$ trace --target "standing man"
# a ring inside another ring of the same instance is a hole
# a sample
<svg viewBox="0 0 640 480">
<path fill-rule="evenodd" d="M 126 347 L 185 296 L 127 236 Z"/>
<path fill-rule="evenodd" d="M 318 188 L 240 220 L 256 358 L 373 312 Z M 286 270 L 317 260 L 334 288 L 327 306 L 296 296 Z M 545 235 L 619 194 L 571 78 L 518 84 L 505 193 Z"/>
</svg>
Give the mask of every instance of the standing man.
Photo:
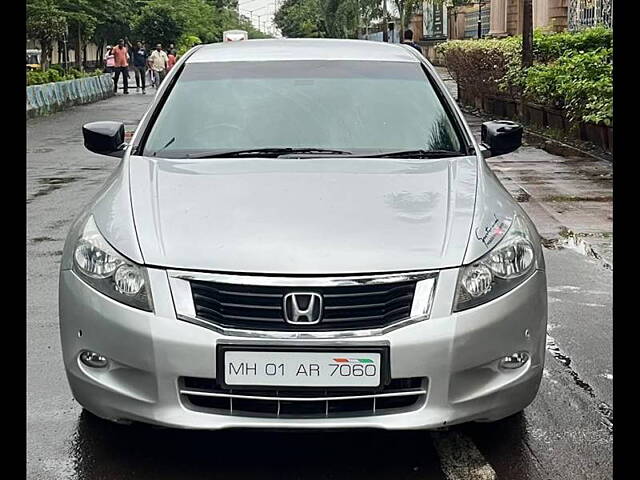
<svg viewBox="0 0 640 480">
<path fill-rule="evenodd" d="M 422 54 L 422 50 L 420 46 L 414 42 L 413 41 L 413 33 L 411 29 L 407 29 L 404 33 L 404 39 L 402 43 L 411 46 L 416 49 Z"/>
<path fill-rule="evenodd" d="M 123 91 L 124 94 L 128 94 L 128 61 L 129 55 L 127 49 L 124 45 L 124 40 L 120 39 L 117 46 L 112 49 L 112 53 L 114 56 L 115 69 L 114 84 L 114 93 L 117 93 L 118 82 L 120 74 L 122 73 L 124 86 Z"/>
<path fill-rule="evenodd" d="M 161 82 L 164 78 L 168 64 L 168 57 L 166 53 L 162 50 L 162 45 L 158 43 L 155 50 L 149 55 L 148 59 L 149 67 L 153 73 L 154 77 L 154 81 L 156 88 L 159 88 Z"/>
<path fill-rule="evenodd" d="M 148 53 L 139 40 L 137 43 L 136 49 L 133 50 L 133 60 L 134 70 L 136 85 L 136 91 L 138 91 L 140 87 L 140 82 L 142 85 L 142 94 L 145 94 L 145 68 L 147 61 Z"/>
</svg>

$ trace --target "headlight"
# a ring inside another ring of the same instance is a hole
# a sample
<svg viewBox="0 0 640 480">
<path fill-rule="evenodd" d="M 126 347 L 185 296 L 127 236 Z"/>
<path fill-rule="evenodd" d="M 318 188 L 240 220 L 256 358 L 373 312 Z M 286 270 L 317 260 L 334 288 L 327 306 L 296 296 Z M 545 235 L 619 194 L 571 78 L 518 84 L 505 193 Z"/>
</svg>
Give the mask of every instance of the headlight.
<svg viewBox="0 0 640 480">
<path fill-rule="evenodd" d="M 94 219 L 90 216 L 74 249 L 73 256 L 73 269 L 76 274 L 95 289 L 115 300 L 133 307 L 148 311 L 153 311 L 151 296 L 148 287 L 148 276 L 144 267 L 137 265 L 123 257 L 111 247 L 97 229 Z"/>
<path fill-rule="evenodd" d="M 515 216 L 513 221 L 506 234 L 496 247 L 474 263 L 461 268 L 459 276 L 453 312 L 455 312 L 474 307 L 492 300 L 504 294 L 517 286 L 532 274 L 535 269 L 536 257 L 535 250 L 531 240 L 531 236 L 525 223 L 519 216 Z"/>
</svg>

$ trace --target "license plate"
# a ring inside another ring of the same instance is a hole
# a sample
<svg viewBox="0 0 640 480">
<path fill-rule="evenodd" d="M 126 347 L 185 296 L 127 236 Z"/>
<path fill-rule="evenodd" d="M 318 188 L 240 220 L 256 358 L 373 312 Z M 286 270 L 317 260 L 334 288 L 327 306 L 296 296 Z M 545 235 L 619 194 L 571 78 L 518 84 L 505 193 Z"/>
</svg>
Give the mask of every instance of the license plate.
<svg viewBox="0 0 640 480">
<path fill-rule="evenodd" d="M 303 352 L 289 351 L 251 351 L 231 350 L 224 352 L 224 383 L 228 386 L 277 386 L 300 387 L 378 387 L 381 382 L 382 357 L 380 352 L 342 351 L 338 352 L 314 351 Z"/>
</svg>

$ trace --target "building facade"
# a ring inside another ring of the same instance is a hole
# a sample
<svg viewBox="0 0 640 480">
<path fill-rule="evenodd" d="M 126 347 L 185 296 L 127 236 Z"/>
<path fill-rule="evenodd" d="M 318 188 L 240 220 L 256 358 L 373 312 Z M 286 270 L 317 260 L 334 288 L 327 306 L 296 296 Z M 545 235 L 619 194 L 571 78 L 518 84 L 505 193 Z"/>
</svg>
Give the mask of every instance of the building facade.
<svg viewBox="0 0 640 480">
<path fill-rule="evenodd" d="M 85 53 L 85 63 L 89 66 L 94 66 L 100 64 L 101 62 L 99 47 L 92 43 L 87 43 Z M 54 42 L 52 52 L 52 57 L 50 60 L 50 65 L 64 63 L 64 44 L 61 42 Z M 74 66 L 76 59 L 76 52 L 68 44 L 67 49 L 69 61 L 69 66 Z M 26 46 L 27 49 L 41 49 L 39 42 L 36 40 L 27 39 Z"/>
<path fill-rule="evenodd" d="M 489 36 L 494 37 L 502 37 L 510 35 L 517 35 L 522 33 L 523 13 L 523 0 L 491 0 L 491 12 Z M 568 6 L 569 0 L 533 0 L 533 19 L 534 29 L 543 29 L 555 32 L 560 32 L 567 29 L 568 15 Z"/>
<path fill-rule="evenodd" d="M 612 27 L 613 7 L 613 0 L 533 0 L 533 15 L 534 29 L 541 28 L 551 32 L 574 31 L 598 25 Z M 489 37 L 501 37 L 509 35 L 522 34 L 522 17 L 523 0 L 491 0 L 491 13 Z"/>
<path fill-rule="evenodd" d="M 490 34 L 491 20 L 491 12 L 493 8 L 493 1 L 487 0 L 475 2 L 468 5 L 457 7 L 449 6 L 447 12 L 449 39 L 469 39 L 478 38 L 478 21 L 480 21 L 481 27 L 481 37 L 486 37 Z"/>
</svg>

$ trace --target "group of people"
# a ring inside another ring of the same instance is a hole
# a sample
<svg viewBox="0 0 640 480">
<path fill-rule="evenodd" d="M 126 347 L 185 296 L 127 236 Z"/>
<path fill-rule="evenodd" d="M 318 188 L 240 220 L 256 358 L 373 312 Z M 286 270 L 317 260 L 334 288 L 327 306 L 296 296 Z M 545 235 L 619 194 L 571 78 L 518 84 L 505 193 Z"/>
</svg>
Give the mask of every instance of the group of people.
<svg viewBox="0 0 640 480">
<path fill-rule="evenodd" d="M 114 92 L 117 93 L 120 74 L 123 78 L 123 93 L 128 95 L 128 81 L 130 77 L 130 69 L 134 71 L 137 92 L 142 88 L 142 93 L 146 94 L 146 74 L 149 73 L 151 85 L 156 89 L 176 62 L 176 51 L 172 43 L 165 52 L 160 43 L 156 44 L 155 49 L 149 53 L 144 43 L 137 41 L 135 49 L 129 41 L 127 37 L 120 39 L 115 47 L 107 46 L 104 58 L 106 65 L 106 71 L 113 74 Z M 422 53 L 420 46 L 413 42 L 413 32 L 409 29 L 404 32 L 402 43 L 410 45 Z"/>
<path fill-rule="evenodd" d="M 138 41 L 134 49 L 127 38 L 119 40 L 116 46 L 107 46 L 104 58 L 106 65 L 106 71 L 113 74 L 114 92 L 117 93 L 119 80 L 121 75 L 123 79 L 123 94 L 128 94 L 130 71 L 134 71 L 137 92 L 142 88 L 142 93 L 146 94 L 146 76 L 148 71 L 151 84 L 154 88 L 158 88 L 163 79 L 175 64 L 177 55 L 172 43 L 165 52 L 161 44 L 156 44 L 155 49 L 149 52 L 143 43 Z"/>
</svg>

